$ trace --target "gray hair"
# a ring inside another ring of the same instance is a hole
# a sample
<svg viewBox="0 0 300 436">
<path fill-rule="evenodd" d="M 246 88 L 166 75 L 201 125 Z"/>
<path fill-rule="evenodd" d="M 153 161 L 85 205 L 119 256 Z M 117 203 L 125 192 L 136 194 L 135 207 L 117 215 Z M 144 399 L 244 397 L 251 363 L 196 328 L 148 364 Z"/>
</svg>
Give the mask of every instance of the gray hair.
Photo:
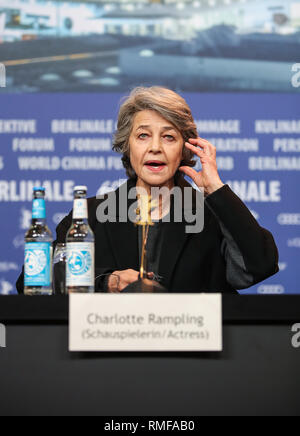
<svg viewBox="0 0 300 436">
<path fill-rule="evenodd" d="M 185 143 L 191 138 L 198 138 L 197 128 L 192 115 L 190 107 L 182 97 L 173 91 L 162 87 L 151 87 L 147 88 L 139 87 L 134 89 L 128 97 L 125 97 L 125 101 L 121 106 L 118 118 L 117 130 L 114 136 L 113 146 L 113 150 L 119 153 L 123 154 L 122 160 L 126 173 L 129 178 L 136 178 L 136 174 L 130 162 L 130 148 L 129 139 L 132 131 L 134 118 L 138 112 L 146 110 L 152 110 L 174 125 L 181 134 Z M 194 154 L 183 145 L 183 157 L 180 166 L 195 166 Z M 175 176 L 177 180 L 185 176 L 178 170 Z"/>
</svg>

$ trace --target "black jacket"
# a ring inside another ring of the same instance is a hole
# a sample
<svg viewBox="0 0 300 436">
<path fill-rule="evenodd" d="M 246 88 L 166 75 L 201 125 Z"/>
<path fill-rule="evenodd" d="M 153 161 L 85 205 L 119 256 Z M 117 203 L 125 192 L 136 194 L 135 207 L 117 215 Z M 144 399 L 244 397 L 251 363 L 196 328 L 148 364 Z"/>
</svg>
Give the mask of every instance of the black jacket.
<svg viewBox="0 0 300 436">
<path fill-rule="evenodd" d="M 278 251 L 272 235 L 269 231 L 260 226 L 246 206 L 232 190 L 226 185 L 207 197 L 204 203 L 204 228 L 202 232 L 188 235 L 185 231 L 186 222 L 180 223 L 176 222 L 164 223 L 161 259 L 159 269 L 159 275 L 163 277 L 163 285 L 172 292 L 209 292 L 236 293 L 236 290 L 248 288 L 264 280 L 278 272 Z M 103 288 L 103 278 L 97 276 L 120 270 L 133 269 L 139 272 L 138 229 L 132 222 L 114 222 L 98 223 L 96 216 L 96 211 L 102 200 L 91 198 L 88 203 L 90 225 L 95 234 L 96 245 L 95 249 L 96 281 L 96 291 L 100 292 Z M 72 212 L 57 227 L 57 242 L 65 242 L 67 232 L 71 225 Z M 130 180 L 115 192 L 117 200 L 121 189 L 128 190 L 135 186 L 136 181 Z M 17 289 L 19 293 L 23 293 L 24 283 L 23 271 L 17 282 Z M 128 201 L 128 208 L 133 201 Z"/>
</svg>

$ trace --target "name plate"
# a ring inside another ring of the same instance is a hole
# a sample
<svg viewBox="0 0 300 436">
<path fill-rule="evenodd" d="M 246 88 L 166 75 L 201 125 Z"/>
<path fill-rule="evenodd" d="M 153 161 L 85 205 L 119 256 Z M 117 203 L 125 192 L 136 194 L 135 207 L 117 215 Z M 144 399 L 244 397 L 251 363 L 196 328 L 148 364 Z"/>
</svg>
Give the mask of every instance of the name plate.
<svg viewBox="0 0 300 436">
<path fill-rule="evenodd" d="M 222 329 L 222 294 L 91 294 L 77 295 L 73 293 L 70 297 L 69 330 L 69 351 L 78 352 L 145 351 L 212 351 L 217 352 L 222 351 L 223 344 Z"/>
</svg>

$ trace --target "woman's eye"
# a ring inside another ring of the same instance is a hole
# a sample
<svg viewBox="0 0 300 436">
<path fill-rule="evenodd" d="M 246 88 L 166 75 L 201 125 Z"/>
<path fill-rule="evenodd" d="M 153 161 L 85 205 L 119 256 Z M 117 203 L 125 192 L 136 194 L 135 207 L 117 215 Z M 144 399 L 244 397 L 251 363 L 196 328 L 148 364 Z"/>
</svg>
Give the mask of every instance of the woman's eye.
<svg viewBox="0 0 300 436">
<path fill-rule="evenodd" d="M 167 135 L 164 137 L 168 140 L 174 140 L 174 137 L 171 135 Z"/>
<path fill-rule="evenodd" d="M 140 134 L 139 137 L 140 139 L 144 139 L 149 135 L 145 134 Z"/>
</svg>

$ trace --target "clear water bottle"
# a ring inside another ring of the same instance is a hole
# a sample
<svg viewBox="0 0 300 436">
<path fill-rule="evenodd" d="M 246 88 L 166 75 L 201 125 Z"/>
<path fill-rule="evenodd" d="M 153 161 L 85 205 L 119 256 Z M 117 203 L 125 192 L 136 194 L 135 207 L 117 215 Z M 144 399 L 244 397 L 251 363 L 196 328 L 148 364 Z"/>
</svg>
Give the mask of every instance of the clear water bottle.
<svg viewBox="0 0 300 436">
<path fill-rule="evenodd" d="M 24 274 L 24 294 L 29 296 L 42 295 L 52 295 L 52 243 L 53 241 L 52 234 L 46 223 L 45 190 L 46 189 L 37 187 L 33 191 L 32 224 L 25 236 L 25 251 Z"/>
<path fill-rule="evenodd" d="M 83 186 L 78 186 L 74 188 L 74 201 L 72 225 L 67 234 L 66 240 L 67 248 L 66 277 L 66 283 L 67 293 L 94 293 L 95 271 L 95 242 L 94 235 L 90 227 L 88 222 L 87 191 L 87 187 Z"/>
</svg>

